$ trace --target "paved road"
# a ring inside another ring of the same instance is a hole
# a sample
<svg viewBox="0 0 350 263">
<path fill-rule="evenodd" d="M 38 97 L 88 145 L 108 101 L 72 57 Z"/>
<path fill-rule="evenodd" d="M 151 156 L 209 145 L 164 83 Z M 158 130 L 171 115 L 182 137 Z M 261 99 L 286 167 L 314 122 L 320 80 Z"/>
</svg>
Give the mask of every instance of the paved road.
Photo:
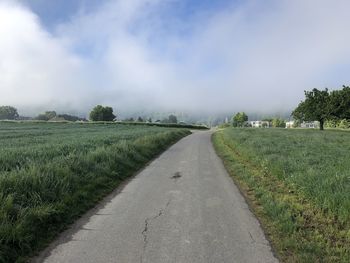
<svg viewBox="0 0 350 263">
<path fill-rule="evenodd" d="M 49 263 L 58 262 L 66 263 L 133 262 L 155 263 L 178 262 L 190 263 L 239 262 L 277 262 L 258 222 L 253 216 L 243 198 L 225 170 L 220 160 L 215 153 L 211 143 L 211 131 L 195 133 L 183 139 L 169 149 L 126 185 L 124 189 L 102 208 L 87 220 L 69 239 L 62 242 L 52 250 L 46 258 L 35 260 Z"/>
</svg>

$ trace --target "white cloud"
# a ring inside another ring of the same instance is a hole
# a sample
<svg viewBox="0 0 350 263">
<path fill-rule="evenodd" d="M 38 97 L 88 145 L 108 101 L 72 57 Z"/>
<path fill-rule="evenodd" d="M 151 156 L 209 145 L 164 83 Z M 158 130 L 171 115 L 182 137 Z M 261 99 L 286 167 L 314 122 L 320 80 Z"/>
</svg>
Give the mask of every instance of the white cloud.
<svg viewBox="0 0 350 263">
<path fill-rule="evenodd" d="M 206 111 L 210 112 L 243 110 L 290 110 L 302 98 L 304 89 L 342 86 L 344 80 L 335 75 L 335 69 L 349 69 L 350 50 L 347 45 L 350 39 L 350 22 L 347 18 L 350 2 L 345 0 L 331 1 L 327 0 L 263 1 L 247 1 L 240 5 L 213 13 L 204 12 L 186 20 L 187 24 L 179 18 L 169 17 L 175 27 L 168 30 L 164 28 L 166 16 L 161 12 L 170 12 L 166 5 L 174 6 L 177 0 L 121 0 L 106 2 L 93 12 L 80 11 L 72 20 L 58 26 L 54 33 L 47 32 L 33 13 L 20 5 L 7 2 L 0 3 L 0 92 L 0 104 L 11 104 L 24 108 L 40 106 L 68 110 L 86 111 L 94 104 L 107 103 L 119 109 L 170 109 Z M 185 35 L 180 34 L 185 27 Z"/>
<path fill-rule="evenodd" d="M 0 28 L 0 87 L 1 91 L 0 104 L 7 104 L 18 105 L 21 107 L 59 106 L 68 105 L 72 102 L 77 102 L 76 98 L 65 100 L 70 94 L 75 85 L 81 85 L 85 82 L 77 77 L 83 68 L 82 61 L 73 54 L 69 53 L 61 46 L 60 41 L 41 28 L 37 17 L 33 14 L 20 6 L 5 2 L 0 4 L 0 15 L 1 19 Z"/>
</svg>

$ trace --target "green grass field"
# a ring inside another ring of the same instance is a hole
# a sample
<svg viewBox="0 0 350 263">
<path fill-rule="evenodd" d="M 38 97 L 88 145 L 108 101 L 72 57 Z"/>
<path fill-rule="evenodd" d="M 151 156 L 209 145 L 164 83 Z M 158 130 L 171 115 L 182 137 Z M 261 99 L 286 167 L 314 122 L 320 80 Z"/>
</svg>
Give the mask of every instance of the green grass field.
<svg viewBox="0 0 350 263">
<path fill-rule="evenodd" d="M 22 123 L 0 122 L 0 262 L 7 262 L 24 261 L 26 257 L 44 246 L 69 224 L 109 193 L 121 182 L 132 175 L 153 158 L 179 139 L 189 134 L 189 130 L 136 125 L 100 124 L 48 123 Z"/>
<path fill-rule="evenodd" d="M 264 228 L 280 258 L 284 262 L 350 262 L 350 132 L 344 131 L 293 130 L 279 129 L 239 129 L 227 128 L 214 134 L 213 141 L 218 153 L 223 159 L 226 167 L 249 201 L 254 211 L 261 221 Z"/>
</svg>

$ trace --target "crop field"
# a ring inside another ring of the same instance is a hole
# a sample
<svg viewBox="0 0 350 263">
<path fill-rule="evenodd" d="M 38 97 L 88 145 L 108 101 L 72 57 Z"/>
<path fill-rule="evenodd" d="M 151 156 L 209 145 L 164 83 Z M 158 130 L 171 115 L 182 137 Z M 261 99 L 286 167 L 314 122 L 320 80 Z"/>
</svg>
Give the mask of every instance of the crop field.
<svg viewBox="0 0 350 263">
<path fill-rule="evenodd" d="M 109 193 L 122 181 L 129 177 L 164 150 L 179 139 L 189 134 L 189 130 L 183 129 L 143 126 L 139 125 L 135 126 L 112 124 L 41 123 L 22 123 L 0 122 L 0 262 L 20 262 L 25 260 L 27 256 L 41 248 L 51 240 L 70 223 Z"/>
<path fill-rule="evenodd" d="M 283 262 L 350 262 L 350 132 L 331 130 L 324 131 L 293 129 L 241 129 L 227 128 L 214 134 L 213 141 L 218 154 L 223 158 L 226 168 L 240 187 L 255 213 L 260 220 L 278 255 Z"/>
</svg>

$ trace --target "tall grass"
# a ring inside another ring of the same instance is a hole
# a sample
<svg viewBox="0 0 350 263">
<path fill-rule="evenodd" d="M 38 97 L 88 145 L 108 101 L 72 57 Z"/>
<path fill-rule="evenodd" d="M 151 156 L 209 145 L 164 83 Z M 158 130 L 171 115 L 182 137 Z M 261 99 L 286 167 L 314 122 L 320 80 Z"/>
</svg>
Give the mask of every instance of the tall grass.
<svg viewBox="0 0 350 263">
<path fill-rule="evenodd" d="M 251 200 L 256 212 L 261 218 L 276 248 L 284 261 L 295 262 L 350 262 L 350 133 L 345 131 L 286 130 L 282 129 L 236 129 L 228 128 L 215 134 L 214 139 L 217 151 L 223 158 L 227 168 L 246 194 Z"/>
<path fill-rule="evenodd" d="M 171 144 L 190 133 L 189 130 L 154 127 L 138 126 L 89 124 L 21 123 L 0 123 L 0 262 L 20 262 L 37 249 L 42 247 L 67 225 L 111 191 L 123 180 L 134 173 Z"/>
</svg>

